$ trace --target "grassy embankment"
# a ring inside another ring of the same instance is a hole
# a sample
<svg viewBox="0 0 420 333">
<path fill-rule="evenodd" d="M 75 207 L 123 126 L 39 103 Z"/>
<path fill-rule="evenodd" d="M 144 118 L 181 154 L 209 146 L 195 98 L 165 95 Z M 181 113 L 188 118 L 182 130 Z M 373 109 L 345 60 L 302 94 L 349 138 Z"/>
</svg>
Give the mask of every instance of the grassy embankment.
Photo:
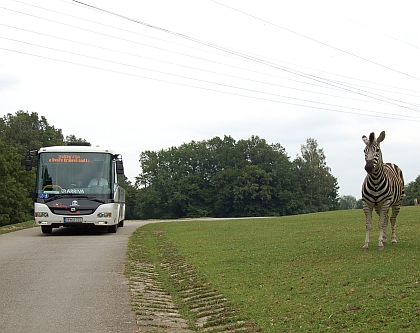
<svg viewBox="0 0 420 333">
<path fill-rule="evenodd" d="M 388 231 L 388 243 L 382 251 L 377 250 L 378 229 L 376 215 L 369 251 L 362 251 L 365 235 L 365 220 L 362 210 L 329 212 L 276 218 L 214 221 L 171 222 L 151 224 L 138 228 L 131 238 L 129 244 L 129 257 L 134 261 L 153 264 L 157 267 L 171 255 L 191 266 L 196 275 L 190 282 L 208 283 L 228 299 L 232 307 L 267 333 L 288 332 L 335 332 L 339 331 L 364 332 L 383 332 L 418 331 L 420 326 L 420 269 L 417 264 L 420 253 L 420 207 L 403 207 L 397 222 L 398 245 L 390 245 L 390 225 Z M 175 298 L 178 291 L 162 268 L 159 273 L 159 278 Z M 195 315 L 187 310 L 189 304 L 180 302 L 186 317 Z"/>
<path fill-rule="evenodd" d="M 36 225 L 34 220 L 29 220 L 31 221 L 28 221 L 16 224 L 1 226 L 0 227 L 0 234 L 2 234 L 19 230 L 29 228 L 35 227 Z"/>
</svg>

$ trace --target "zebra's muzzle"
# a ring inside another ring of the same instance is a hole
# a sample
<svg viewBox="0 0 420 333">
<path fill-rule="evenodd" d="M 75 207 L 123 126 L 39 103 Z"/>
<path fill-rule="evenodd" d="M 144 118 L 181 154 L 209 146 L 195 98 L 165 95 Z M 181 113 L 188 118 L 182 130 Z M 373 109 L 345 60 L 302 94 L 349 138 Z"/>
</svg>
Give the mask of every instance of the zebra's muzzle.
<svg viewBox="0 0 420 333">
<path fill-rule="evenodd" d="M 374 168 L 374 164 L 372 160 L 367 160 L 369 161 L 366 161 L 365 169 L 368 174 L 371 174 L 372 173 Z"/>
</svg>

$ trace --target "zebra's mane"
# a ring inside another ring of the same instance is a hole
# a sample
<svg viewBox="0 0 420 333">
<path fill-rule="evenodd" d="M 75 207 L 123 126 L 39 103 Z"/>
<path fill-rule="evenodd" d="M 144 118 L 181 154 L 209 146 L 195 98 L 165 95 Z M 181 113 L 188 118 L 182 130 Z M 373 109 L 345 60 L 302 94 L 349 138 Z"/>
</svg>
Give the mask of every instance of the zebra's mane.
<svg viewBox="0 0 420 333">
<path fill-rule="evenodd" d="M 375 140 L 375 136 L 374 132 L 371 132 L 369 138 L 370 144 L 372 144 Z"/>
</svg>

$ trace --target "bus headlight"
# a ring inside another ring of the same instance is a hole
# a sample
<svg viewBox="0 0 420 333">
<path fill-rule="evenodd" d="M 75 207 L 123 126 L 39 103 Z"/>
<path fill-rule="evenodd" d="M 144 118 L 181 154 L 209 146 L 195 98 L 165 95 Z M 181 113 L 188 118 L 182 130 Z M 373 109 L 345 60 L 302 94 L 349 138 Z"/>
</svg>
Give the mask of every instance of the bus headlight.
<svg viewBox="0 0 420 333">
<path fill-rule="evenodd" d="M 43 217 L 47 218 L 49 216 L 48 213 L 49 212 L 35 212 L 35 217 L 41 218 Z"/>
<path fill-rule="evenodd" d="M 107 212 L 107 213 L 100 212 L 102 213 L 98 213 L 97 216 L 99 218 L 111 218 L 112 214 Z"/>
</svg>

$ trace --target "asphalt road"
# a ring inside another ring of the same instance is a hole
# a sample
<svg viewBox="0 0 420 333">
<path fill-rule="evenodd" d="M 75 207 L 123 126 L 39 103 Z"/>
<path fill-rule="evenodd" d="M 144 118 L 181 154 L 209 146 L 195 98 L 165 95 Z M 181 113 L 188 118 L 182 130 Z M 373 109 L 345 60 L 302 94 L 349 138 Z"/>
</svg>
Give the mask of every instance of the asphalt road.
<svg viewBox="0 0 420 333">
<path fill-rule="evenodd" d="M 114 332 L 133 333 L 137 328 L 130 304 L 128 282 L 123 273 L 128 238 L 137 227 L 144 224 L 140 222 L 125 222 L 125 226 L 118 229 L 117 234 L 110 234 L 105 231 L 95 229 L 67 228 L 53 229 L 53 234 L 43 235 L 38 227 L 0 235 L 0 333 L 20 333 L 24 332 L 39 333 L 67 333 Z"/>
</svg>

